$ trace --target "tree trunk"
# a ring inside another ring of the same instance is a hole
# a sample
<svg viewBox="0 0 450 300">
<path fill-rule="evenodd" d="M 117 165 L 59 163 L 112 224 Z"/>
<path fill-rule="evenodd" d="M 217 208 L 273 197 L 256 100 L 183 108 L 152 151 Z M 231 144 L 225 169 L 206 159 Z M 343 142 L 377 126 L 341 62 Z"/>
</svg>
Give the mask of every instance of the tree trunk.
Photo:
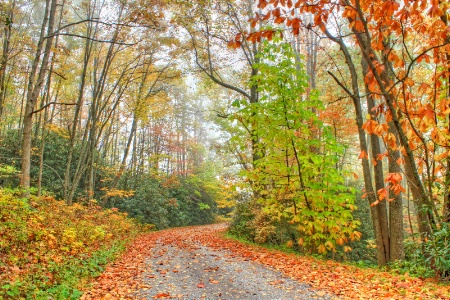
<svg viewBox="0 0 450 300">
<path fill-rule="evenodd" d="M 391 189 L 389 195 L 389 213 L 390 235 L 390 261 L 392 262 L 404 259 L 404 239 L 403 216 L 403 208 L 402 195 L 400 192 L 397 196 Z M 389 153 L 389 173 L 402 173 L 401 167 L 399 166 L 398 161 L 400 158 L 400 151 L 392 149 L 388 149 Z M 389 121 L 389 132 L 393 134 L 398 138 L 394 125 Z"/>
<path fill-rule="evenodd" d="M 348 90 L 334 75 L 330 73 L 334 79 L 347 93 L 352 98 L 355 109 L 356 122 L 358 130 L 358 135 L 361 153 L 365 153 L 368 154 L 368 150 L 365 133 L 363 127 L 363 117 L 360 99 L 359 95 L 360 95 L 358 84 L 358 78 L 357 71 L 347 47 L 343 40 L 340 38 L 333 37 L 328 31 L 325 31 L 326 36 L 334 42 L 338 44 L 345 58 L 350 74 L 352 90 Z M 385 248 L 380 220 L 379 212 L 377 207 L 371 205 L 377 200 L 375 192 L 373 188 L 369 162 L 367 158 L 362 154 L 363 179 L 364 177 L 365 194 L 369 202 L 373 226 L 377 249 L 377 261 L 379 266 L 385 265 L 388 261 L 386 254 L 387 252 Z"/>
<path fill-rule="evenodd" d="M 23 194 L 24 198 L 30 196 L 30 179 L 31 157 L 32 139 L 33 117 L 33 112 L 47 72 L 47 67 L 50 55 L 53 38 L 54 25 L 56 8 L 56 0 L 47 0 L 45 12 L 40 35 L 29 79 L 23 125 L 22 163 L 21 187 L 24 189 Z M 44 42 L 45 39 L 46 43 L 41 64 L 36 81 L 34 80 L 37 71 Z M 44 37 L 46 26 L 47 28 L 47 38 Z"/>
<path fill-rule="evenodd" d="M 135 112 L 133 115 L 133 119 L 131 129 L 128 137 L 127 142 L 125 149 L 119 169 L 116 173 L 112 183 L 111 184 L 109 188 L 111 189 L 115 189 L 125 169 L 128 156 L 133 140 L 137 127 L 137 117 Z M 107 202 L 110 197 L 106 196 L 104 196 L 102 200 L 102 205 L 105 206 Z"/>
<path fill-rule="evenodd" d="M 2 54 L 0 60 L 0 137 L 1 135 L 2 128 L 1 124 L 6 97 L 6 79 L 7 75 L 6 70 L 8 62 L 9 56 L 11 35 L 12 31 L 12 26 L 14 19 L 14 11 L 16 2 L 13 1 L 9 10 L 9 11 L 4 28 L 4 34 Z"/>
<path fill-rule="evenodd" d="M 368 35 L 360 33 L 354 28 L 352 28 L 359 45 L 364 58 L 373 74 L 392 116 L 392 120 L 399 137 L 400 143 L 406 153 L 404 156 L 405 160 L 405 172 L 411 187 L 412 196 L 418 207 L 418 220 L 419 230 L 423 238 L 432 233 L 431 225 L 432 217 L 431 219 L 433 205 L 430 200 L 425 190 L 419 175 L 418 170 L 414 158 L 414 154 L 408 142 L 409 141 L 401 125 L 398 109 L 395 100 L 395 96 L 388 92 L 387 83 L 390 83 L 388 69 L 381 70 L 375 66 L 374 62 L 381 62 L 371 45 L 371 41 L 367 40 Z M 364 13 L 361 11 L 360 0 L 356 1 L 356 10 L 358 14 L 358 19 L 362 22 L 364 26 L 367 26 L 367 21 L 364 17 Z M 353 5 L 347 0 L 346 0 L 347 5 Z"/>
<path fill-rule="evenodd" d="M 375 184 L 376 188 L 375 193 L 385 188 L 383 168 L 383 161 L 378 159 L 378 155 L 381 154 L 380 140 L 378 136 L 374 134 L 370 134 L 371 148 L 372 149 L 371 153 L 374 167 L 373 166 Z M 386 262 L 390 262 L 390 232 L 389 223 L 386 200 L 379 202 L 376 206 L 378 213 L 381 232 L 384 248 L 385 254 L 384 254 Z M 377 118 L 376 113 L 372 110 L 375 106 L 375 102 L 370 92 L 369 88 L 365 84 L 365 89 L 367 96 L 367 106 L 368 112 L 374 120 Z M 368 68 L 367 64 L 365 60 L 361 60 L 362 70 L 363 76 L 366 76 L 368 72 Z"/>
<path fill-rule="evenodd" d="M 446 171 L 444 180 L 445 180 L 444 202 L 443 205 L 443 221 L 450 224 L 450 157 L 448 156 L 446 160 Z M 450 97 L 450 66 L 447 70 L 448 76 L 447 74 L 446 91 L 446 96 L 448 100 Z M 442 20 L 446 26 L 449 26 L 449 14 L 444 13 L 441 17 L 441 21 Z M 450 132 L 450 114 L 447 118 L 448 125 L 448 129 Z M 447 34 L 446 41 L 450 45 L 450 34 Z M 447 51 L 446 58 L 450 63 L 450 53 Z M 439 2 L 440 4 L 445 3 L 446 0 L 440 0 Z"/>
<path fill-rule="evenodd" d="M 72 198 L 70 195 L 74 184 L 75 178 L 72 178 L 72 163 L 75 147 L 75 138 L 76 138 L 79 120 L 79 116 L 81 115 L 84 99 L 84 93 L 85 89 L 88 66 L 91 57 L 92 51 L 93 42 L 88 38 L 85 42 L 85 46 L 83 63 L 83 67 L 81 77 L 81 81 L 74 114 L 73 121 L 71 128 L 69 132 L 69 151 L 67 159 L 67 163 L 65 172 L 64 177 L 63 189 L 64 193 L 64 198 L 67 204 L 70 205 L 72 204 Z M 91 37 L 94 31 L 95 31 L 92 26 L 92 23 L 88 23 L 86 36 Z M 89 12 L 88 18 L 93 14 L 93 12 Z"/>
</svg>

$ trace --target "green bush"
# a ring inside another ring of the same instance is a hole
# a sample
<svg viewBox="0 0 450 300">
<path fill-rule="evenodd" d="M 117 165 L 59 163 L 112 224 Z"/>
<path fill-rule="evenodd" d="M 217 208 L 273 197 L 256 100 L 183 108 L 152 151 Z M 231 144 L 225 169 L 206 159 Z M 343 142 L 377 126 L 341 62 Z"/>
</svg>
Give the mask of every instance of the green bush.
<svg viewBox="0 0 450 300">
<path fill-rule="evenodd" d="M 229 228 L 229 232 L 233 235 L 239 238 L 243 238 L 250 241 L 254 241 L 256 236 L 256 229 L 251 222 L 255 219 L 255 212 L 253 208 L 254 204 L 249 201 L 244 202 L 238 203 L 234 212 L 233 218 L 230 224 Z"/>
<path fill-rule="evenodd" d="M 435 275 L 439 277 L 443 280 L 450 280 L 450 225 L 444 222 L 440 229 L 434 232 L 432 236 L 426 241 L 424 249 L 426 260 L 427 265 L 435 272 Z"/>
<path fill-rule="evenodd" d="M 450 277 L 450 229 L 449 224 L 444 224 L 430 236 L 427 239 L 424 243 L 419 243 L 415 241 L 409 241 L 405 243 L 405 260 L 396 262 L 390 265 L 390 268 L 395 271 L 401 273 L 407 273 L 413 276 L 423 278 L 429 278 L 434 277 L 439 278 L 443 281 L 448 281 Z"/>
<path fill-rule="evenodd" d="M 214 191 L 211 184 L 207 181 L 196 175 L 188 175 L 186 178 L 173 176 L 164 177 L 148 176 L 141 179 L 133 196 L 121 199 L 113 199 L 109 204 L 118 208 L 122 211 L 127 212 L 130 216 L 148 224 L 154 224 L 158 229 L 162 229 L 170 227 L 209 224 L 214 222 L 217 212 L 217 205 L 214 198 Z"/>
</svg>

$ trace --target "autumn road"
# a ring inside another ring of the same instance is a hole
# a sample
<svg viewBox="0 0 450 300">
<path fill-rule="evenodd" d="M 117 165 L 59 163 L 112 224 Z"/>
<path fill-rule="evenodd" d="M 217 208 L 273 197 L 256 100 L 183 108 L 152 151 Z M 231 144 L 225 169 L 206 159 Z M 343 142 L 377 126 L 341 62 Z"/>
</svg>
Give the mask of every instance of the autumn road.
<svg viewBox="0 0 450 300">
<path fill-rule="evenodd" d="M 250 259 L 246 253 L 241 251 L 231 251 L 222 247 L 223 240 L 217 239 L 212 234 L 225 229 L 224 225 L 211 225 L 165 230 L 149 235 L 148 244 L 124 261 L 129 261 L 128 265 L 117 264 L 112 266 L 101 276 L 94 289 L 84 295 L 83 299 L 257 299 L 337 299 L 321 291 L 311 289 L 309 285 L 293 280 L 280 272 Z"/>
<path fill-rule="evenodd" d="M 174 241 L 173 232 L 161 235 L 147 261 L 146 271 L 143 275 L 144 281 L 150 288 L 142 289 L 138 294 L 140 299 L 152 299 L 160 297 L 170 297 L 182 299 L 313 299 L 324 298 L 319 296 L 306 285 L 290 279 L 284 276 L 279 272 L 247 259 L 236 255 L 226 250 L 214 250 L 203 245 L 195 239 L 195 235 L 201 235 L 203 228 L 185 228 L 176 232 L 177 237 Z M 175 242 L 181 239 L 182 243 Z"/>
<path fill-rule="evenodd" d="M 138 237 L 123 255 L 113 264 L 109 265 L 105 271 L 83 295 L 82 300 L 115 299 L 206 299 L 343 299 L 394 299 L 398 300 L 413 299 L 450 299 L 447 287 L 432 285 L 423 280 L 402 275 L 394 275 L 373 269 L 363 269 L 337 262 L 320 260 L 311 257 L 294 255 L 245 244 L 224 237 L 221 232 L 226 229 L 226 225 L 207 225 L 194 227 L 177 228 L 148 233 Z"/>
</svg>

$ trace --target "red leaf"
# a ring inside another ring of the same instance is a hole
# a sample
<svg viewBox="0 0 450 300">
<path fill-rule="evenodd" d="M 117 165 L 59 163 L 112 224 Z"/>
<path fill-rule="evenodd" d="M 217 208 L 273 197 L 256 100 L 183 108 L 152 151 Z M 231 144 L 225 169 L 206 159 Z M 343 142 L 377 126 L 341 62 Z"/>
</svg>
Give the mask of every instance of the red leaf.
<svg viewBox="0 0 450 300">
<path fill-rule="evenodd" d="M 158 293 L 158 294 L 152 297 L 153 298 L 155 299 L 166 298 L 170 297 L 170 294 L 168 293 Z"/>
</svg>

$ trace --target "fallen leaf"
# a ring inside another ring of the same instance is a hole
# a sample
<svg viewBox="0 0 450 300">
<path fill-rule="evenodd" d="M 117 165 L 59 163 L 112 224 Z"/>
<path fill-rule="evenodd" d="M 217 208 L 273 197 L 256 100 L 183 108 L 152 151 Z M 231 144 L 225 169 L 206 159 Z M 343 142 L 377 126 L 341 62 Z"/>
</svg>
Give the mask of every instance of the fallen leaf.
<svg viewBox="0 0 450 300">
<path fill-rule="evenodd" d="M 205 286 L 203 282 L 201 282 L 197 284 L 197 287 L 200 288 L 205 288 Z"/>
<path fill-rule="evenodd" d="M 12 272 L 13 271 L 15 273 L 20 273 L 21 271 L 22 270 L 18 267 L 14 265 L 15 266 L 13 266 L 10 268 Z"/>
<path fill-rule="evenodd" d="M 284 283 L 284 280 L 276 280 L 268 283 L 271 285 L 276 285 Z"/>
<path fill-rule="evenodd" d="M 158 293 L 158 294 L 152 297 L 153 298 L 155 299 L 166 298 L 170 297 L 170 294 L 168 293 Z"/>
</svg>

